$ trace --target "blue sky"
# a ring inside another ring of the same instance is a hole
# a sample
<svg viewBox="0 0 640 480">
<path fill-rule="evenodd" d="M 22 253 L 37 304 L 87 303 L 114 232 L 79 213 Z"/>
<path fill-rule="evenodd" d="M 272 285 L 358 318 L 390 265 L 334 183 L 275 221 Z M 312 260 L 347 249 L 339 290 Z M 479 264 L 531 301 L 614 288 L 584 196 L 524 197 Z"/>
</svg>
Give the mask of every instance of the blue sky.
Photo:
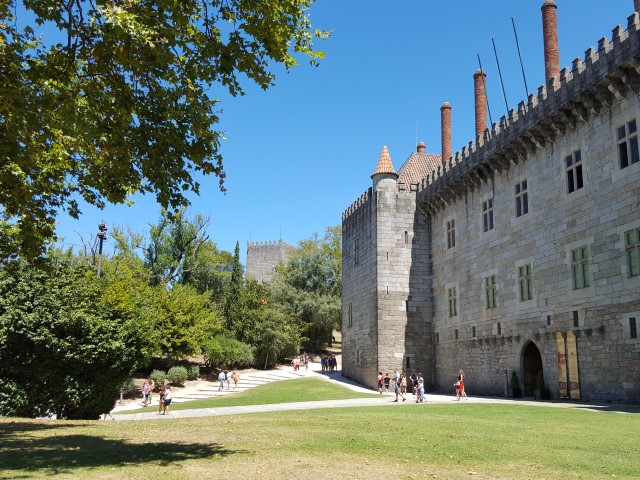
<svg viewBox="0 0 640 480">
<path fill-rule="evenodd" d="M 447 1 L 407 0 L 392 2 L 377 0 L 319 0 L 310 11 L 313 27 L 334 30 L 330 38 L 316 45 L 327 54 L 319 67 L 311 67 L 306 60 L 288 73 L 276 67 L 276 86 L 265 92 L 245 81 L 245 97 L 231 98 L 217 85 L 211 92 L 212 97 L 221 99 L 222 112 L 220 126 L 228 138 L 223 144 L 227 194 L 219 192 L 216 178 L 204 179 L 200 196 L 191 195 L 190 214 L 200 213 L 211 216 L 210 236 L 221 249 L 232 251 L 239 240 L 243 264 L 246 256 L 246 241 L 267 241 L 281 239 L 293 245 L 315 233 L 323 233 L 326 227 L 340 224 L 342 212 L 368 188 L 382 147 L 387 145 L 396 171 L 415 149 L 417 140 L 426 142 L 428 153 L 440 153 L 440 107 L 445 100 L 452 105 L 453 151 L 457 151 L 474 138 L 473 73 L 478 67 L 477 53 L 486 72 L 489 106 L 495 123 L 506 111 L 491 40 L 495 39 L 509 107 L 514 108 L 526 95 L 510 17 L 515 19 L 529 92 L 535 92 L 544 81 L 544 68 L 540 0 Z M 594 45 L 618 24 L 625 26 L 633 8 L 633 0 L 557 0 L 561 69 Z M 61 213 L 57 230 L 66 246 L 94 237 L 102 218 L 110 225 L 127 226 L 142 234 L 157 220 L 160 209 L 152 196 L 137 196 L 135 206 L 107 206 L 103 211 L 84 205 L 82 218 L 74 220 Z M 106 243 L 105 252 L 110 253 L 112 244 Z"/>
</svg>

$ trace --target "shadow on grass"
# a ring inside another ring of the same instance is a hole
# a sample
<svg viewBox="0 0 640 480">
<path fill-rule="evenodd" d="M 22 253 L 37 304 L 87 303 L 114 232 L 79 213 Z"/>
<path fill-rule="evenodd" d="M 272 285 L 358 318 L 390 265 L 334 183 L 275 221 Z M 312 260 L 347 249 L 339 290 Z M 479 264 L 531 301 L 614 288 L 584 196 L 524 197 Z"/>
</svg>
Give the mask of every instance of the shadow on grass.
<svg viewBox="0 0 640 480">
<path fill-rule="evenodd" d="M 56 428 L 55 425 L 13 422 L 9 424 L 0 424 L 0 463 L 4 474 L 21 471 L 26 472 L 40 471 L 50 475 L 70 473 L 79 468 L 106 467 L 115 467 L 153 462 L 162 465 L 193 459 L 201 459 L 215 457 L 223 457 L 246 452 L 241 450 L 229 450 L 218 444 L 155 441 L 138 444 L 116 439 L 109 439 L 86 434 L 65 434 L 43 438 L 29 438 L 29 433 Z M 68 431 L 69 425 L 65 423 L 64 428 Z M 11 474 L 11 478 L 20 478 Z"/>
<path fill-rule="evenodd" d="M 615 404 L 617 405 L 594 405 L 576 406 L 577 409 L 583 409 L 602 412 L 627 413 L 628 414 L 640 414 L 640 406 Z"/>
</svg>

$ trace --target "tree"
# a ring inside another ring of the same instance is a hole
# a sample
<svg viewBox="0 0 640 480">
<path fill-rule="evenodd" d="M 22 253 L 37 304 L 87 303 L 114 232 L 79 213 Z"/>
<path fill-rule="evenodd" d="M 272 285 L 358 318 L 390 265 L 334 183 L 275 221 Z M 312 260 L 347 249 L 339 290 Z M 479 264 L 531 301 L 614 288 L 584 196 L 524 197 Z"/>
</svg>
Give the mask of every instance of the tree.
<svg viewBox="0 0 640 480">
<path fill-rule="evenodd" d="M 169 285 L 176 283 L 188 284 L 193 270 L 198 263 L 198 258 L 201 248 L 210 241 L 207 231 L 210 224 L 210 218 L 199 214 L 192 219 L 187 218 L 185 208 L 171 215 L 163 211 L 157 224 L 151 226 L 149 243 L 144 248 L 145 262 L 152 275 L 152 283 L 156 285 L 160 284 Z"/>
<path fill-rule="evenodd" d="M 239 246 L 239 242 L 236 242 L 234 253 L 230 283 L 225 300 L 223 313 L 225 318 L 227 330 L 236 332 L 239 329 L 242 322 L 242 315 L 244 296 L 243 268 L 240 262 Z M 238 337 L 242 338 L 242 334 Z"/>
<path fill-rule="evenodd" d="M 96 419 L 100 414 L 110 410 L 122 384 L 144 360 L 148 340 L 135 322 L 120 317 L 110 310 L 102 300 L 102 283 L 98 282 L 93 272 L 81 267 L 43 261 L 40 266 L 24 262 L 5 264 L 0 271 L 0 415 L 33 417 L 54 413 L 58 418 L 77 419 Z"/>
<path fill-rule="evenodd" d="M 210 339 L 222 331 L 223 321 L 222 317 L 215 311 L 206 295 L 198 293 L 192 287 L 179 284 L 168 290 L 158 285 L 154 290 L 155 297 L 153 303 L 153 336 L 156 349 L 155 353 L 176 359 L 201 353 L 202 346 Z"/>
<path fill-rule="evenodd" d="M 299 248 L 292 252 L 286 263 L 278 267 L 279 276 L 272 285 L 273 299 L 292 317 L 296 319 L 303 328 L 303 333 L 308 338 L 306 347 L 318 351 L 325 347 L 331 340 L 332 331 L 339 328 L 341 307 L 341 226 L 328 227 L 322 240 L 316 235 L 299 243 Z"/>
<path fill-rule="evenodd" d="M 245 77 L 265 89 L 274 84 L 273 64 L 282 64 L 287 70 L 297 64 L 297 55 L 307 55 L 313 64 L 324 54 L 313 50 L 313 39 L 329 35 L 311 28 L 308 9 L 314 0 L 221 1 L 217 0 L 141 0 L 126 2 L 105 1 L 5 0 L 0 6 L 0 259 L 15 256 L 35 257 L 42 252 L 46 241 L 53 238 L 56 214 L 62 208 L 75 218 L 80 215 L 79 199 L 96 206 L 127 202 L 133 192 L 152 193 L 162 207 L 172 211 L 190 204 L 186 192 L 200 192 L 200 174 L 216 176 L 223 191 L 225 174 L 219 147 L 224 134 L 218 129 L 219 115 L 218 101 L 207 92 L 217 84 L 234 96 L 244 94 L 240 79 Z"/>
</svg>

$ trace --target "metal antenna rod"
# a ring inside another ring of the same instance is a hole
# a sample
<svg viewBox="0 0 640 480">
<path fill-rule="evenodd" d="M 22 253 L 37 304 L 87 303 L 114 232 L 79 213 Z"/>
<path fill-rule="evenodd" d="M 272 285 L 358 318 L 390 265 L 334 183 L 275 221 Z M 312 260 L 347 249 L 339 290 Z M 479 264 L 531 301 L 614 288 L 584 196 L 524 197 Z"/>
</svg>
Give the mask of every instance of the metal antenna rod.
<svg viewBox="0 0 640 480">
<path fill-rule="evenodd" d="M 514 19 L 514 17 L 511 17 L 514 33 L 517 48 L 521 69 L 527 97 L 528 98 L 529 97 L 529 93 L 523 64 L 517 33 L 515 24 Z"/>
<path fill-rule="evenodd" d="M 508 115 L 509 108 L 507 100 L 502 76 L 499 62 L 494 38 L 492 36 L 492 42 L 497 65 L 498 69 L 501 86 L 505 103 L 506 110 Z"/>
<path fill-rule="evenodd" d="M 493 125 L 493 123 L 490 109 L 488 97 L 486 87 L 486 83 L 484 80 L 484 74 L 482 77 L 483 81 L 483 85 L 485 93 L 485 95 L 487 103 L 487 108 L 489 116 L 490 124 Z M 479 67 L 481 72 L 484 73 L 481 62 L 479 53 L 477 53 L 478 63 L 479 61 Z"/>
</svg>

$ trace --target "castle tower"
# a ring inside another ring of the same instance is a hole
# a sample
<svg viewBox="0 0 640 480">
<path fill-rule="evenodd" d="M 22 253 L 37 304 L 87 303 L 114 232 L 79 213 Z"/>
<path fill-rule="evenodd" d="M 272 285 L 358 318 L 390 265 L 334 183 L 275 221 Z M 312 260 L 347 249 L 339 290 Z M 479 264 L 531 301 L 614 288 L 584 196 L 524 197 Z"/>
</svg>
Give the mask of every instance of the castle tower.
<svg viewBox="0 0 640 480">
<path fill-rule="evenodd" d="M 271 281 L 274 277 L 276 273 L 276 265 L 287 261 L 290 252 L 293 247 L 282 240 L 277 241 L 259 242 L 247 242 L 247 255 L 246 276 L 254 278 L 259 283 L 266 283 Z"/>
<path fill-rule="evenodd" d="M 426 345 L 430 343 L 430 294 L 425 276 L 427 271 L 413 272 L 414 265 L 424 265 L 428 260 L 428 243 L 426 218 L 416 212 L 417 181 L 442 162 L 442 155 L 427 154 L 425 144 L 420 141 L 415 151 L 396 174 L 387 147 L 383 147 L 372 179 L 372 188 L 344 213 L 343 221 L 343 374 L 373 387 L 379 371 L 392 373 L 393 369 L 404 370 L 419 368 L 426 373 L 432 369 L 432 349 Z"/>
</svg>

